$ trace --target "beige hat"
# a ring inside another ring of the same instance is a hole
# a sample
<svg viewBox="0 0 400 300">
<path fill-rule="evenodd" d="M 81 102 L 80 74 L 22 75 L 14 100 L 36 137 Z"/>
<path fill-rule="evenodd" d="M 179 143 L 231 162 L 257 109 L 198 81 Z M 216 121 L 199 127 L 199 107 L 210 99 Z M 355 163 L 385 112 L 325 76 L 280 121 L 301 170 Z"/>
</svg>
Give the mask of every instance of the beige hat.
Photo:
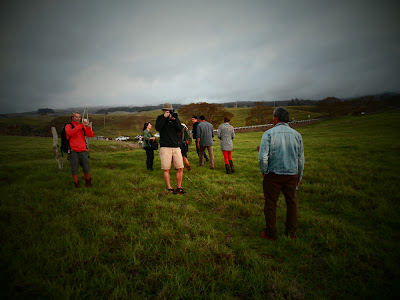
<svg viewBox="0 0 400 300">
<path fill-rule="evenodd" d="M 163 110 L 173 110 L 173 108 L 171 104 L 169 103 L 165 103 L 162 109 Z"/>
</svg>

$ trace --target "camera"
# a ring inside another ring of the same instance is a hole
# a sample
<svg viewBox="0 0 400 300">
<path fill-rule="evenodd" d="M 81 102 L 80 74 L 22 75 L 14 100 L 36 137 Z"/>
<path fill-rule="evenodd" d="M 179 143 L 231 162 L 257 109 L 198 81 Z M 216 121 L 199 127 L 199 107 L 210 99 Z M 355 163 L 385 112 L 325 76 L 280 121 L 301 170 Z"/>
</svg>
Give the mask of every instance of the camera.
<svg viewBox="0 0 400 300">
<path fill-rule="evenodd" d="M 178 117 L 178 115 L 174 110 L 170 110 L 170 113 L 171 117 L 176 118 Z"/>
</svg>

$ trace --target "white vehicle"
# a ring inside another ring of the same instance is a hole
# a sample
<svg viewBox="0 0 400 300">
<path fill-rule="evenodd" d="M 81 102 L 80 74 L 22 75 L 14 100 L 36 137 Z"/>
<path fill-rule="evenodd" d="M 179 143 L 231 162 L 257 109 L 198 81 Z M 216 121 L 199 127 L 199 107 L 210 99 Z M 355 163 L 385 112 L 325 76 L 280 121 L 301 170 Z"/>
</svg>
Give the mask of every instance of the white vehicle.
<svg viewBox="0 0 400 300">
<path fill-rule="evenodd" d="M 121 136 L 119 137 L 118 137 L 114 140 L 119 141 L 125 141 L 129 140 L 129 137 Z"/>
</svg>

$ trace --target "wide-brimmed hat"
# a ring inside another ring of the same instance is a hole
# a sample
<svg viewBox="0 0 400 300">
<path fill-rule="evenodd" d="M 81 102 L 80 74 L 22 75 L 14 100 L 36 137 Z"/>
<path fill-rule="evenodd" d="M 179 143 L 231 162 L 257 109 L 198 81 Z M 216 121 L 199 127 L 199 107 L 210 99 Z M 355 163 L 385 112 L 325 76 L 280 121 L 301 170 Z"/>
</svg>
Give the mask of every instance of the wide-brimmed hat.
<svg viewBox="0 0 400 300">
<path fill-rule="evenodd" d="M 162 109 L 163 110 L 173 110 L 173 108 L 171 104 L 169 103 L 165 103 Z"/>
</svg>

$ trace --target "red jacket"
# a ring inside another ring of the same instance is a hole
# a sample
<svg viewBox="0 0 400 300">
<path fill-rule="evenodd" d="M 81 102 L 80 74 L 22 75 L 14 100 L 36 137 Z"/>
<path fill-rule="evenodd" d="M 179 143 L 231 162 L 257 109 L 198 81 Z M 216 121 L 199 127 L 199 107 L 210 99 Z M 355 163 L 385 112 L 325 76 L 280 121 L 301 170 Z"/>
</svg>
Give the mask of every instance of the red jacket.
<svg viewBox="0 0 400 300">
<path fill-rule="evenodd" d="M 86 143 L 85 136 L 88 137 L 94 137 L 94 133 L 92 129 L 90 128 L 84 127 L 84 125 L 80 123 L 72 122 L 74 126 L 74 128 L 69 124 L 66 125 L 65 130 L 66 134 L 66 138 L 69 140 L 69 144 L 72 151 L 79 152 L 88 151 L 87 145 Z"/>
</svg>

